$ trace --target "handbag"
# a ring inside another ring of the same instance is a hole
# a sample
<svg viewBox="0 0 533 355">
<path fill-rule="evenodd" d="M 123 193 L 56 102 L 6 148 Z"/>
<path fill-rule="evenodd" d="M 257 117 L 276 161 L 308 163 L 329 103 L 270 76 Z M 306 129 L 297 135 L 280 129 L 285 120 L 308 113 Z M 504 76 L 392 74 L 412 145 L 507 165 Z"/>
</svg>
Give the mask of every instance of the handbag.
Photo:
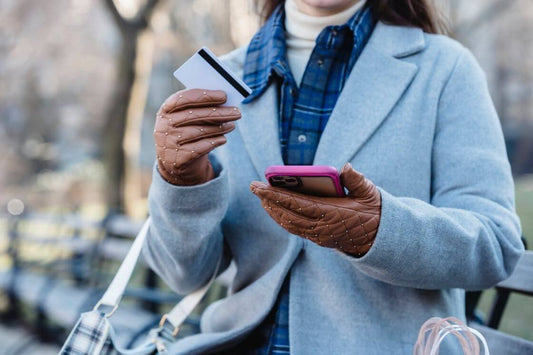
<svg viewBox="0 0 533 355">
<path fill-rule="evenodd" d="M 445 337 L 451 334 L 457 338 L 465 355 L 480 355 L 480 342 L 483 347 L 483 355 L 489 355 L 489 351 L 487 343 L 482 334 L 475 329 L 469 327 L 457 318 L 453 317 L 442 318 L 438 317 L 432 317 L 423 324 L 419 332 L 417 341 L 414 348 L 413 355 L 438 355 L 440 346 Z"/>
<path fill-rule="evenodd" d="M 165 353 L 168 345 L 174 342 L 180 326 L 204 296 L 216 277 L 221 263 L 222 255 L 218 260 L 214 274 L 206 285 L 185 297 L 166 314 L 162 316 L 159 326 L 149 331 L 148 340 L 142 345 L 134 349 L 123 349 L 117 345 L 115 332 L 109 320 L 116 310 L 127 286 L 139 257 L 152 219 L 148 218 L 135 239 L 126 256 L 104 294 L 91 311 L 82 314 L 69 335 L 60 351 L 60 355 L 144 355 Z"/>
</svg>

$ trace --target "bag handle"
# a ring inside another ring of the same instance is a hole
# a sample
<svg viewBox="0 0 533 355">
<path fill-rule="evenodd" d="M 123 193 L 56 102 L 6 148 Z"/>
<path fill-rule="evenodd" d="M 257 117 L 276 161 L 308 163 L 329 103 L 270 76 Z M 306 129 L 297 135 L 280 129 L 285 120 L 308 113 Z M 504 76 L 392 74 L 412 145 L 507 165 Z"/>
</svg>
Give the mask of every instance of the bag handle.
<svg viewBox="0 0 533 355">
<path fill-rule="evenodd" d="M 465 355 L 480 355 L 480 343 L 482 344 L 485 355 L 489 355 L 489 349 L 486 341 L 482 334 L 476 330 L 469 327 L 457 318 L 453 317 L 442 318 L 438 317 L 432 317 L 425 322 L 420 329 L 417 341 L 416 340 L 413 355 L 434 355 L 438 354 L 441 343 L 447 335 L 452 334 L 457 338 Z M 475 338 L 477 337 L 480 342 Z"/>
<path fill-rule="evenodd" d="M 152 218 L 148 217 L 135 239 L 126 256 L 104 294 L 92 310 L 97 310 L 101 307 L 106 307 L 111 308 L 110 312 L 106 313 L 106 317 L 111 317 L 116 310 L 125 291 L 126 287 L 130 280 L 140 255 Z M 185 297 L 168 313 L 163 316 L 160 323 L 161 328 L 168 321 L 174 328 L 173 335 L 176 335 L 179 327 L 200 301 L 216 278 L 222 259 L 222 253 L 212 276 L 207 284 L 198 290 L 191 293 Z"/>
</svg>

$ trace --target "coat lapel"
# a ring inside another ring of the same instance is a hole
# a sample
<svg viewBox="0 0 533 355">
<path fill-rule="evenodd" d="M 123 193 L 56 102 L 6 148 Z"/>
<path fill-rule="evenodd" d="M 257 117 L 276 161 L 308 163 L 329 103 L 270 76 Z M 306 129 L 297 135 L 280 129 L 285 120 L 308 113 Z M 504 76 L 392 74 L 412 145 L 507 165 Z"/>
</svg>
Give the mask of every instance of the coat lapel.
<svg viewBox="0 0 533 355">
<path fill-rule="evenodd" d="M 264 172 L 267 167 L 271 165 L 284 165 L 282 158 L 279 137 L 278 114 L 278 107 L 277 90 L 275 85 L 270 85 L 260 98 L 246 104 L 241 105 L 242 118 L 236 122 L 238 128 L 244 141 L 247 151 L 260 178 L 264 181 Z"/>
<path fill-rule="evenodd" d="M 344 163 L 350 160 L 389 114 L 412 80 L 417 70 L 417 66 L 397 59 L 419 52 L 425 45 L 422 31 L 414 28 L 388 26 L 379 21 L 370 39 L 357 62 L 354 66 L 323 133 L 314 160 L 314 165 L 331 165 L 340 169 Z M 276 85 L 270 85 L 266 91 L 257 99 L 249 103 L 241 105 L 242 118 L 236 123 L 253 164 L 260 178 L 264 180 L 264 170 L 271 165 L 284 165 L 281 154 L 279 138 L 278 113 L 279 106 Z"/>
<path fill-rule="evenodd" d="M 344 163 L 350 161 L 361 147 L 389 114 L 412 80 L 417 70 L 417 66 L 413 64 L 399 60 L 398 57 L 410 55 L 421 50 L 424 46 L 422 30 L 389 26 L 378 23 L 370 39 L 358 60 L 354 66 L 323 132 L 315 156 L 314 165 L 331 165 L 340 169 Z"/>
</svg>

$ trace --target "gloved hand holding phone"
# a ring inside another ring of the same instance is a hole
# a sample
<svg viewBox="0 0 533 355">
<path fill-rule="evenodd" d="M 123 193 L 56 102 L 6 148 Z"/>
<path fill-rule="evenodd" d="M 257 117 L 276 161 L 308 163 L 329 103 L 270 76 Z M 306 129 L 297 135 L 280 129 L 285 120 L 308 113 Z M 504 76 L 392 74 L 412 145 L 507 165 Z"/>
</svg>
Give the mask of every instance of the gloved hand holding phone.
<svg viewBox="0 0 533 355">
<path fill-rule="evenodd" d="M 335 248 L 348 254 L 360 257 L 369 251 L 376 237 L 381 217 L 381 194 L 375 185 L 354 169 L 348 162 L 343 168 L 340 175 L 341 184 L 349 191 L 346 197 L 330 197 L 316 196 L 295 192 L 285 188 L 276 187 L 257 181 L 251 183 L 250 188 L 253 193 L 260 198 L 263 206 L 269 215 L 282 227 L 291 233 L 310 240 L 323 247 Z"/>
<path fill-rule="evenodd" d="M 231 132 L 235 127 L 234 121 L 242 117 L 238 107 L 218 106 L 226 102 L 226 95 L 224 91 L 215 90 L 191 89 L 177 92 L 169 97 L 160 108 L 157 114 L 154 134 L 159 174 L 168 182 L 175 185 L 191 186 L 201 184 L 213 179 L 215 175 L 207 154 L 217 147 L 227 143 L 224 134 Z"/>
</svg>

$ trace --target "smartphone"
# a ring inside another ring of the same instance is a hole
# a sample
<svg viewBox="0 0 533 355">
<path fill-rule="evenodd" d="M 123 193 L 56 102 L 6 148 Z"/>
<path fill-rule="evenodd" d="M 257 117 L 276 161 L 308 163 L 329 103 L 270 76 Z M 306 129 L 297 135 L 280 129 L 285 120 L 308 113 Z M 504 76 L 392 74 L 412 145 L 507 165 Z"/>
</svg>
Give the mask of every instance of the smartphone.
<svg viewBox="0 0 533 355">
<path fill-rule="evenodd" d="M 268 167 L 265 171 L 265 176 L 270 185 L 272 186 L 290 189 L 304 194 L 327 197 L 341 197 L 345 196 L 344 189 L 340 181 L 340 177 L 338 172 L 334 167 L 325 165 L 310 166 L 310 165 L 276 165 Z"/>
</svg>

